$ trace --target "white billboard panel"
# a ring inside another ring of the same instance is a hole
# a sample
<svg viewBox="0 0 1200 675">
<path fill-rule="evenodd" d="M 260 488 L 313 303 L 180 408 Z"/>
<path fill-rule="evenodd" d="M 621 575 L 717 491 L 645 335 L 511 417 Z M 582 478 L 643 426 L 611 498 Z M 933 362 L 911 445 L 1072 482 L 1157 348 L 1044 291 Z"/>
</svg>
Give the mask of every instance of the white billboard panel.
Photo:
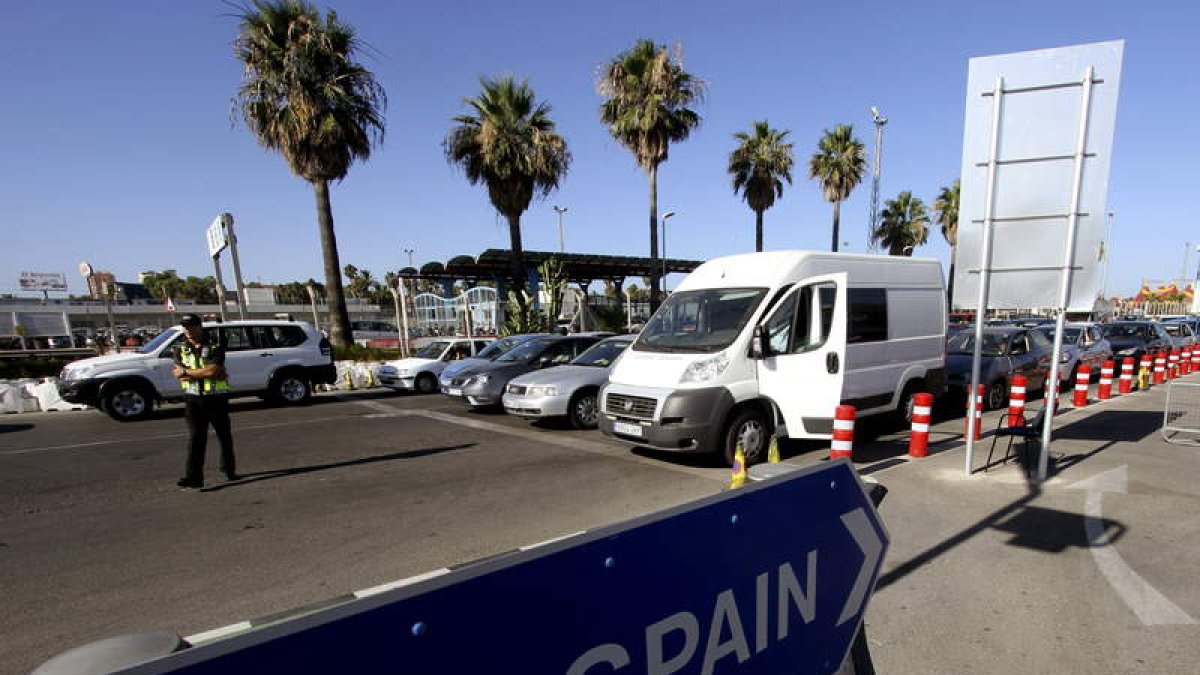
<svg viewBox="0 0 1200 675">
<path fill-rule="evenodd" d="M 49 273 L 21 271 L 19 279 L 19 286 L 21 290 L 34 291 L 67 291 L 67 287 L 65 275 L 61 273 Z"/>
<path fill-rule="evenodd" d="M 969 60 L 954 298 L 955 309 L 976 309 L 979 303 L 979 284 L 983 267 L 989 268 L 988 308 L 1058 308 L 1072 217 L 1072 203 L 1079 204 L 1074 212 L 1075 238 L 1070 265 L 1072 271 L 1067 310 L 1091 311 L 1102 284 L 1108 182 L 1123 51 L 1123 40 L 977 58 Z M 991 261 L 983 260 L 985 224 L 991 220 Z M 1084 129 L 1082 160 L 1078 158 L 1081 124 Z M 993 190 L 991 214 L 986 212 L 989 187 Z M 994 91 L 1000 81 L 1003 87 L 998 106 Z M 1089 66 L 1093 72 L 1090 82 L 1086 82 Z"/>
<path fill-rule="evenodd" d="M 227 214 L 222 214 L 214 219 L 206 231 L 206 238 L 208 247 L 209 255 L 213 257 L 217 256 L 222 250 L 228 246 L 228 241 L 227 232 L 224 220 Z"/>
</svg>

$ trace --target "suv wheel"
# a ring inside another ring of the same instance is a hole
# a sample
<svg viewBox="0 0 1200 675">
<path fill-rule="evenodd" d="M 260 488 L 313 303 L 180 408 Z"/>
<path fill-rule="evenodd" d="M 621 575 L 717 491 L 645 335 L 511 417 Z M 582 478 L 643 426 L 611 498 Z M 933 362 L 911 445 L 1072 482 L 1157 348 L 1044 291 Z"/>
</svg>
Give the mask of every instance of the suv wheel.
<svg viewBox="0 0 1200 675">
<path fill-rule="evenodd" d="M 311 384 L 305 375 L 298 371 L 284 371 L 276 375 L 271 382 L 270 393 L 272 399 L 286 405 L 298 405 L 306 403 L 311 395 Z"/>
<path fill-rule="evenodd" d="M 105 387 L 101 402 L 102 408 L 112 419 L 123 422 L 141 419 L 149 415 L 153 410 L 153 396 L 146 385 L 135 382 L 116 382 Z"/>
</svg>

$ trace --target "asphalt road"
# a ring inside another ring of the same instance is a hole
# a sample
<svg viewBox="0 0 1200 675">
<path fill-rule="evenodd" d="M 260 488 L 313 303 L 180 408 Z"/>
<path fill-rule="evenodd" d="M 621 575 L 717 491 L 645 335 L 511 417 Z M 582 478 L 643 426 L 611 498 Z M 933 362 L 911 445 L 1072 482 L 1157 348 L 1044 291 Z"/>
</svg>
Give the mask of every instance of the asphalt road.
<svg viewBox="0 0 1200 675">
<path fill-rule="evenodd" d="M 216 456 L 209 456 L 209 489 L 185 494 L 174 487 L 184 458 L 184 423 L 175 408 L 146 423 L 118 424 L 93 411 L 0 417 L 0 592 L 0 672 L 26 672 L 56 653 L 93 640 L 129 632 L 167 629 L 185 636 L 306 607 L 410 576 L 666 508 L 722 490 L 729 471 L 697 459 L 636 451 L 592 433 L 529 423 L 503 414 L 474 414 L 442 397 L 359 393 L 321 396 L 308 408 L 276 409 L 251 401 L 233 404 L 241 482 L 217 482 Z M 907 460 L 904 430 L 888 422 L 859 420 L 854 463 L 891 489 L 881 509 L 892 540 L 867 617 L 868 640 L 879 673 L 1193 673 L 1200 658 L 1200 588 L 1193 582 L 1200 569 L 1200 455 L 1193 446 L 1166 443 L 1158 434 L 1166 392 L 1158 389 L 1083 410 L 1065 408 L 1056 425 L 1049 482 L 1033 486 L 1015 463 L 994 462 L 988 471 L 965 476 L 961 415 L 942 410 L 931 433 L 931 457 Z M 822 460 L 823 443 L 787 444 L 786 461 L 808 465 Z M 974 468 L 982 468 L 990 438 L 976 445 Z M 996 428 L 997 412 L 984 417 L 984 430 Z"/>
</svg>

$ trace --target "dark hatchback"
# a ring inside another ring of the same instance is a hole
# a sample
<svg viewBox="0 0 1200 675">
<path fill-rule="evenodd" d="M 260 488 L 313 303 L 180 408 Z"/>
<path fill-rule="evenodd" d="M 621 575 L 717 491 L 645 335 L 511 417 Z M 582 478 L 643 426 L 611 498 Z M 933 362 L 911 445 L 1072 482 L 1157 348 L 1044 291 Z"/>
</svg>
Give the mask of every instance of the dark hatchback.
<svg viewBox="0 0 1200 675">
<path fill-rule="evenodd" d="M 984 408 L 988 410 L 1000 408 L 1006 404 L 1012 377 L 1018 373 L 1027 377 L 1027 391 L 1043 390 L 1050 370 L 1053 344 L 1037 329 L 1003 326 L 993 326 L 983 328 L 980 373 L 980 383 L 985 385 Z M 948 339 L 946 350 L 946 371 L 949 390 L 965 400 L 971 377 L 971 369 L 975 340 L 974 330 L 957 332 Z"/>
<path fill-rule="evenodd" d="M 509 381 L 517 376 L 540 369 L 567 363 L 609 334 L 590 334 L 586 335 L 551 336 L 537 337 L 522 343 L 492 361 L 487 361 L 465 369 L 455 374 L 447 393 L 455 396 L 462 395 L 471 407 L 487 407 L 500 405 L 503 393 Z"/>
<path fill-rule="evenodd" d="M 1111 346 L 1115 358 L 1120 359 L 1131 357 L 1137 360 L 1147 352 L 1154 353 L 1160 350 L 1168 350 L 1172 348 L 1172 340 L 1160 324 L 1154 321 L 1120 321 L 1107 324 L 1103 327 L 1104 334 Z"/>
</svg>

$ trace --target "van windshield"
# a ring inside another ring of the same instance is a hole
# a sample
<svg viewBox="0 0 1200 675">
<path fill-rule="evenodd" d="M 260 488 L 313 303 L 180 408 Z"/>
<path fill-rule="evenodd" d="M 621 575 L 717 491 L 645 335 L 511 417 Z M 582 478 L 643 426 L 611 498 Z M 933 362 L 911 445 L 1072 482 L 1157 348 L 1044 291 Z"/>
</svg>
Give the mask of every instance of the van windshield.
<svg viewBox="0 0 1200 675">
<path fill-rule="evenodd" d="M 686 291 L 673 293 L 654 315 L 633 347 L 636 351 L 713 353 L 729 346 L 740 333 L 767 293 L 766 288 L 729 288 Z"/>
</svg>

